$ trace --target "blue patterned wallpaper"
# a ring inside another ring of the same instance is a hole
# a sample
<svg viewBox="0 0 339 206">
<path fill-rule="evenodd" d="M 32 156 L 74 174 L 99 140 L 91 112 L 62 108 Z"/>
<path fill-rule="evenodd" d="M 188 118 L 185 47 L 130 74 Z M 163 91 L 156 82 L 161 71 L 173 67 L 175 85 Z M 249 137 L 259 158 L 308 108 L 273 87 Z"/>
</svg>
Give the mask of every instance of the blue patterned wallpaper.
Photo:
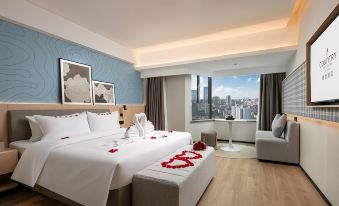
<svg viewBox="0 0 339 206">
<path fill-rule="evenodd" d="M 336 122 L 339 122 L 339 108 L 335 108 L 331 107 L 328 108 L 324 107 L 307 107 L 306 98 L 306 63 L 304 63 L 284 80 L 282 84 L 282 109 L 284 113 L 292 114 L 302 116 L 318 119 Z"/>
<path fill-rule="evenodd" d="M 110 56 L 78 45 L 73 43 L 55 38 L 8 22 L 0 19 L 0 102 L 53 103 L 61 103 L 60 90 L 59 57 L 65 59 L 78 62 L 92 66 L 92 79 L 94 80 L 115 83 L 116 97 L 117 104 L 143 104 L 143 81 L 140 77 L 140 73 L 135 71 L 132 64 L 116 59 Z"/>
</svg>

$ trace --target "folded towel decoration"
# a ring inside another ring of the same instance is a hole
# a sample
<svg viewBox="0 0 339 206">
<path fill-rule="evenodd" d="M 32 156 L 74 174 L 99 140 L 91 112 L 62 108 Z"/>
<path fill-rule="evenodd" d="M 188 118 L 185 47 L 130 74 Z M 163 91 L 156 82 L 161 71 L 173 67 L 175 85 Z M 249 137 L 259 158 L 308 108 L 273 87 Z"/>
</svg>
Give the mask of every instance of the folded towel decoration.
<svg viewBox="0 0 339 206">
<path fill-rule="evenodd" d="M 147 116 L 143 113 L 138 113 L 140 114 L 135 114 L 133 117 L 133 123 L 126 131 L 125 136 L 126 138 L 130 138 L 133 140 L 145 139 L 147 136 L 154 132 L 154 126 L 151 122 L 147 120 Z"/>
</svg>

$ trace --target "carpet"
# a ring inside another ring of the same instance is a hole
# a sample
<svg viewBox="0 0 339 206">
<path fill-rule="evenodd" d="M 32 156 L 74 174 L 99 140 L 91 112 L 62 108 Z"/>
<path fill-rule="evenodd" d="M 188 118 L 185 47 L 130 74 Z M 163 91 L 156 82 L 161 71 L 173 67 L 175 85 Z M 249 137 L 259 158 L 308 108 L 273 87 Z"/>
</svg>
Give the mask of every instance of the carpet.
<svg viewBox="0 0 339 206">
<path fill-rule="evenodd" d="M 238 143 L 233 143 L 233 145 L 241 149 L 240 150 L 239 152 L 227 152 L 220 149 L 222 147 L 224 147 L 228 145 L 228 143 L 222 143 L 218 142 L 218 145 L 216 151 L 216 156 L 226 158 L 256 158 L 256 153 L 255 146 L 254 144 Z"/>
</svg>

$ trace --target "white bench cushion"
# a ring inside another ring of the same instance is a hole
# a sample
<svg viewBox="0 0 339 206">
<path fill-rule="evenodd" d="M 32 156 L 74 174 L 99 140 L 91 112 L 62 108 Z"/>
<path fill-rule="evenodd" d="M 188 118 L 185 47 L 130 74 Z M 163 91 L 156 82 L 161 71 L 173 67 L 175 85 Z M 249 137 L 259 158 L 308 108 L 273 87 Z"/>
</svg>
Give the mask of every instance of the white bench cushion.
<svg viewBox="0 0 339 206">
<path fill-rule="evenodd" d="M 200 151 L 195 151 L 203 156 L 202 158 L 190 160 L 195 165 L 189 167 L 177 169 L 166 168 L 161 166 L 162 162 L 167 161 L 176 154 L 180 154 L 184 150 L 192 150 L 192 146 L 190 145 L 182 148 L 176 152 L 146 168 L 134 175 L 132 186 L 133 200 L 133 205 L 138 206 L 160 206 L 158 205 L 167 206 L 191 206 L 196 205 L 209 183 L 215 174 L 215 150 L 211 147 L 207 147 L 206 150 Z"/>
</svg>

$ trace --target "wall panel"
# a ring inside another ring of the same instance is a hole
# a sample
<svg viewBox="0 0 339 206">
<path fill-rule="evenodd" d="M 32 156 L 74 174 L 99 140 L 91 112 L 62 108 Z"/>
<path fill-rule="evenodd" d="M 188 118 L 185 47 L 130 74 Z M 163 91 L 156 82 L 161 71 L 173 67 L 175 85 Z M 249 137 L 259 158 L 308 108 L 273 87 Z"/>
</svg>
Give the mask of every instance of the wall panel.
<svg viewBox="0 0 339 206">
<path fill-rule="evenodd" d="M 282 92 L 282 109 L 284 113 L 292 114 L 302 116 L 318 119 L 336 122 L 339 122 L 339 108 L 333 107 L 308 107 L 306 104 L 306 63 L 303 63 L 301 66 L 288 76 L 286 78 L 283 82 L 282 87 L 283 87 Z"/>
<path fill-rule="evenodd" d="M 115 84 L 116 94 L 116 102 L 119 104 L 143 104 L 143 98 L 144 94 L 143 87 L 143 81 L 140 77 L 140 73 L 135 70 L 132 64 L 122 61 L 110 56 L 78 45 L 73 43 L 55 38 L 8 22 L 0 19 L 0 102 L 46 103 L 57 103 L 61 102 L 60 91 L 59 58 L 61 58 L 90 65 L 92 66 L 92 79 L 95 80 L 109 82 Z"/>
<path fill-rule="evenodd" d="M 295 70 L 283 81 L 282 96 L 282 106 L 283 112 L 288 114 L 289 119 L 297 118 L 297 120 L 300 124 L 300 165 L 330 202 L 334 205 L 339 205 L 339 155 L 338 151 L 339 145 L 339 108 L 333 107 L 306 107 L 306 65 L 304 62 L 299 68 Z"/>
</svg>

